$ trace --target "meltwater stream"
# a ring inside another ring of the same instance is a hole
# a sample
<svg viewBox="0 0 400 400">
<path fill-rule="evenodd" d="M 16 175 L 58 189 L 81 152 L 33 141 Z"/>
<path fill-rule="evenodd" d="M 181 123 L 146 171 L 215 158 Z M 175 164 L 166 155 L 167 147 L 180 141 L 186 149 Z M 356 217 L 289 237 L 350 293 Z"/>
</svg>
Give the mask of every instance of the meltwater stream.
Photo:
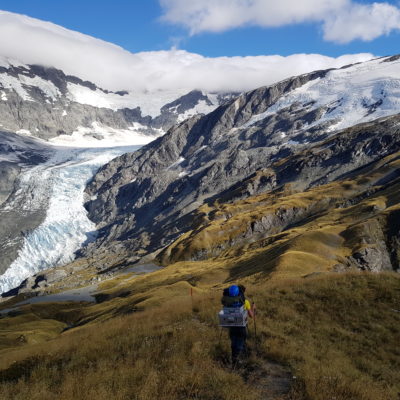
<svg viewBox="0 0 400 400">
<path fill-rule="evenodd" d="M 123 146 L 125 147 L 101 148 L 57 148 L 53 156 L 46 162 L 26 171 L 26 176 L 21 176 L 21 186 L 18 191 L 24 196 L 26 202 L 26 190 L 32 191 L 29 197 L 37 202 L 48 202 L 46 216 L 42 224 L 26 236 L 22 247 L 17 258 L 0 278 L 0 294 L 17 286 L 25 279 L 40 271 L 67 263 L 73 260 L 75 253 L 86 240 L 96 238 L 95 224 L 87 218 L 87 213 L 83 206 L 84 189 L 86 184 L 100 167 L 112 159 L 124 153 L 136 150 L 142 146 Z M 35 207 L 34 203 L 29 207 Z"/>
</svg>

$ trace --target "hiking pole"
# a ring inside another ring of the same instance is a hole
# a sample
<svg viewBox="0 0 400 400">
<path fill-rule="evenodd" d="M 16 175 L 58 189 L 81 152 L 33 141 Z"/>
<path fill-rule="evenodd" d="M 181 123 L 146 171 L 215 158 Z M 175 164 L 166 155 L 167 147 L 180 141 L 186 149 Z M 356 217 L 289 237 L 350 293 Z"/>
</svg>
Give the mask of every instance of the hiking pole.
<svg viewBox="0 0 400 400">
<path fill-rule="evenodd" d="M 256 315 L 255 304 L 253 301 L 253 313 L 254 327 L 255 341 L 256 347 L 256 351 L 258 354 L 257 337 L 256 320 Z"/>
</svg>

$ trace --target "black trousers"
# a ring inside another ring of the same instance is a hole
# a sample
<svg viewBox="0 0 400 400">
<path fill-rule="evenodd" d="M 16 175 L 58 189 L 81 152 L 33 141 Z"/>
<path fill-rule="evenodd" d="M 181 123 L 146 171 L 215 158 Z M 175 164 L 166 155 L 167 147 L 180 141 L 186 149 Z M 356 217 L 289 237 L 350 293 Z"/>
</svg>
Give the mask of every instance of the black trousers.
<svg viewBox="0 0 400 400">
<path fill-rule="evenodd" d="M 233 327 L 229 328 L 229 336 L 231 341 L 232 361 L 234 364 L 238 359 L 238 357 L 244 353 L 245 353 L 246 349 L 246 345 L 247 331 L 246 327 Z"/>
</svg>

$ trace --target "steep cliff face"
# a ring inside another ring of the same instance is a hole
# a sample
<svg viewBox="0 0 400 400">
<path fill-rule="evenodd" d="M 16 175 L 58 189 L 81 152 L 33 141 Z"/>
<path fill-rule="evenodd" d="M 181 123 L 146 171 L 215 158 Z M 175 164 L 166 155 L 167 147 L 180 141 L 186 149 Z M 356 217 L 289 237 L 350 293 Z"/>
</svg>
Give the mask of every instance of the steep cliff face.
<svg viewBox="0 0 400 400">
<path fill-rule="evenodd" d="M 241 96 L 232 102 L 203 117 L 196 116 L 174 127 L 163 137 L 135 153 L 126 155 L 113 161 L 99 171 L 88 188 L 87 193 L 98 198 L 87 204 L 92 220 L 103 225 L 112 221 L 119 212 L 135 210 L 146 206 L 146 213 L 133 212 L 148 220 L 159 214 L 174 213 L 179 210 L 191 211 L 206 198 L 233 184 L 275 158 L 292 152 L 290 145 L 276 146 L 276 125 L 282 123 L 293 125 L 292 119 L 302 119 L 310 110 L 290 109 L 285 109 L 263 122 L 261 130 L 252 126 L 239 131 L 235 126 L 248 122 L 252 116 L 263 112 L 285 93 L 323 75 L 327 72 L 318 72 L 282 82 L 272 87 L 262 88 Z M 250 136 L 245 137 L 250 130 Z"/>
<path fill-rule="evenodd" d="M 99 239 L 85 250 L 87 255 L 98 249 L 127 249 L 138 257 L 161 248 L 191 229 L 194 223 L 191 213 L 205 203 L 210 203 L 227 195 L 228 199 L 239 185 L 258 171 L 274 167 L 256 181 L 248 182 L 248 194 L 239 189 L 241 196 L 269 191 L 290 182 L 296 192 L 327 183 L 345 174 L 398 150 L 398 117 L 369 124 L 370 121 L 397 113 L 399 108 L 400 80 L 399 60 L 393 58 L 377 60 L 336 70 L 320 71 L 291 79 L 247 93 L 203 117 L 194 117 L 172 128 L 166 135 L 136 152 L 114 160 L 99 171 L 87 188 L 89 217 L 99 226 Z M 353 129 L 345 129 L 361 123 L 365 124 Z M 318 143 L 309 153 L 303 151 Z"/>
<path fill-rule="evenodd" d="M 45 161 L 53 152 L 52 147 L 34 140 L 28 137 L 0 131 L 0 205 L 7 199 L 14 189 L 16 180 L 18 177 L 22 166 L 28 167 L 36 165 Z"/>
</svg>

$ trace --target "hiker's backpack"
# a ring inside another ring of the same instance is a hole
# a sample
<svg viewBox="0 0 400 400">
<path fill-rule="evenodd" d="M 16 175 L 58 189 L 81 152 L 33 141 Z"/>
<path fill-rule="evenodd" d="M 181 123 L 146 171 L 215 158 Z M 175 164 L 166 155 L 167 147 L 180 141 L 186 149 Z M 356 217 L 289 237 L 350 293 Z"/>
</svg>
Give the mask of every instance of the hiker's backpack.
<svg viewBox="0 0 400 400">
<path fill-rule="evenodd" d="M 219 322 L 220 327 L 246 327 L 247 325 L 248 314 L 245 308 L 245 298 L 244 293 L 240 290 L 238 286 L 233 285 L 228 288 L 224 289 L 223 294 L 221 301 L 223 308 L 218 314 Z"/>
</svg>

